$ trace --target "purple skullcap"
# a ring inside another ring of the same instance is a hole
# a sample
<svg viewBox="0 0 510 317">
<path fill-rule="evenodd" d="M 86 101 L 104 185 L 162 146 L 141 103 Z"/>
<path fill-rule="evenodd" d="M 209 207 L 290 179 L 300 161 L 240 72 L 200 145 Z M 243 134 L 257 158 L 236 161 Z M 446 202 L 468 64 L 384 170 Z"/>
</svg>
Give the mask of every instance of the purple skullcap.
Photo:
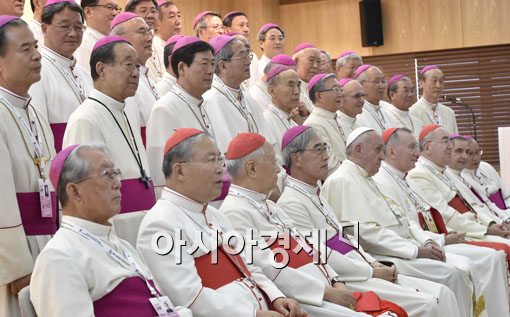
<svg viewBox="0 0 510 317">
<path fill-rule="evenodd" d="M 399 75 L 395 75 L 391 77 L 388 81 L 388 85 L 390 85 L 401 80 L 402 79 L 408 77 L 407 75 L 403 74 L 397 74 Z"/>
<path fill-rule="evenodd" d="M 271 23 L 267 23 L 260 28 L 258 34 L 266 32 L 269 30 L 273 28 L 278 28 L 281 32 L 282 30 L 277 24 Z"/>
<path fill-rule="evenodd" d="M 278 54 L 271 58 L 271 63 L 289 66 L 296 66 L 296 62 L 289 56 L 285 54 Z"/>
<path fill-rule="evenodd" d="M 158 0 L 157 2 L 158 8 L 164 5 L 170 1 L 166 0 Z"/>
<path fill-rule="evenodd" d="M 475 140 L 476 141 L 474 137 L 470 135 L 464 135 L 462 136 L 468 140 Z"/>
<path fill-rule="evenodd" d="M 293 69 L 292 67 L 282 65 L 278 65 L 275 67 L 271 68 L 267 75 L 267 82 L 268 82 L 276 76 L 285 71 Z"/>
<path fill-rule="evenodd" d="M 452 133 L 454 134 L 450 134 L 450 136 L 449 136 L 451 140 L 459 138 L 462 139 L 466 139 L 467 141 L 467 138 L 466 137 L 462 135 L 457 133 Z"/>
<path fill-rule="evenodd" d="M 215 14 L 215 12 L 211 11 L 203 11 L 199 13 L 195 16 L 195 17 L 193 21 L 193 30 L 201 19 L 205 16 L 209 14 Z"/>
<path fill-rule="evenodd" d="M 66 160 L 73 150 L 79 146 L 78 144 L 74 144 L 67 147 L 63 149 L 58 153 L 56 155 L 53 159 L 50 167 L 49 174 L 50 181 L 55 191 L 57 190 L 58 183 L 60 179 L 64 165 Z"/>
<path fill-rule="evenodd" d="M 19 17 L 10 15 L 0 15 L 0 28 L 12 21 L 17 19 L 21 19 Z"/>
<path fill-rule="evenodd" d="M 172 55 L 179 49 L 194 43 L 202 41 L 198 37 L 194 36 L 184 36 L 178 40 L 175 45 L 172 51 Z"/>
<path fill-rule="evenodd" d="M 316 84 L 321 80 L 329 74 L 322 73 L 314 75 L 310 80 L 309 83 L 307 90 L 309 94 L 310 92 L 315 85 Z"/>
<path fill-rule="evenodd" d="M 294 54 L 295 54 L 307 48 L 316 48 L 313 44 L 309 43 L 300 43 L 302 44 L 297 45 L 293 53 Z"/>
<path fill-rule="evenodd" d="M 338 81 L 340 87 L 343 87 L 348 83 L 353 80 L 355 79 L 349 78 L 343 78 Z"/>
<path fill-rule="evenodd" d="M 342 58 L 348 55 L 354 54 L 358 54 L 354 51 L 346 50 L 348 51 L 344 51 L 337 56 L 337 60 L 338 59 Z"/>
<path fill-rule="evenodd" d="M 281 146 L 282 150 L 291 142 L 297 137 L 305 131 L 310 128 L 309 126 L 299 125 L 289 129 L 283 134 L 282 139 L 282 144 Z"/>
<path fill-rule="evenodd" d="M 77 4 L 76 1 L 72 0 L 48 0 L 44 6 L 44 8 L 48 7 L 48 6 L 60 3 L 64 3 L 64 2 Z"/>
<path fill-rule="evenodd" d="M 234 40 L 234 37 L 226 35 L 220 35 L 213 37 L 209 42 L 209 44 L 213 47 L 214 53 L 214 55 L 218 54 L 225 46 L 233 40 Z"/>
<path fill-rule="evenodd" d="M 125 38 L 118 36 L 105 36 L 96 42 L 92 50 L 92 54 L 94 52 L 101 47 L 102 47 L 111 43 L 118 42 L 124 42 L 129 44 L 129 43 Z"/>
<path fill-rule="evenodd" d="M 110 31 L 116 26 L 122 23 L 124 23 L 134 18 L 140 17 L 139 16 L 131 12 L 122 12 L 115 16 L 111 22 L 110 29 Z"/>
<path fill-rule="evenodd" d="M 244 16 L 244 13 L 240 11 L 232 11 L 224 15 L 224 19 L 231 15 L 236 14 L 243 14 Z"/>
<path fill-rule="evenodd" d="M 371 67 L 373 66 L 370 64 L 364 64 L 360 66 L 359 66 L 356 70 L 354 74 L 354 78 L 358 78 L 361 74 Z"/>
<path fill-rule="evenodd" d="M 438 69 L 440 68 L 436 65 L 427 65 L 423 67 L 419 72 L 420 75 L 422 75 L 428 71 L 434 69 Z"/>
<path fill-rule="evenodd" d="M 177 41 L 183 37 L 185 36 L 177 34 L 172 36 L 166 41 L 165 46 L 165 47 L 172 44 L 176 43 Z"/>
</svg>

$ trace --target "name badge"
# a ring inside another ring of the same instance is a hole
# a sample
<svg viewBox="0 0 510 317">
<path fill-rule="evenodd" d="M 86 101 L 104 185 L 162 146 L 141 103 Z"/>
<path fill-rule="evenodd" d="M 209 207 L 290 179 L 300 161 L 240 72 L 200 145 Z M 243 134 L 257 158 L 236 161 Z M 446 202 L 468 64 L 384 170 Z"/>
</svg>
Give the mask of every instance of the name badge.
<svg viewBox="0 0 510 317">
<path fill-rule="evenodd" d="M 39 191 L 41 210 L 41 216 L 44 218 L 50 218 L 53 216 L 52 211 L 52 204 L 48 179 L 44 178 L 39 178 Z"/>
<path fill-rule="evenodd" d="M 158 297 L 154 297 L 149 299 L 153 307 L 157 313 L 159 317 L 178 317 L 179 315 L 175 312 L 172 304 L 170 300 L 167 296 L 162 296 Z"/>
</svg>

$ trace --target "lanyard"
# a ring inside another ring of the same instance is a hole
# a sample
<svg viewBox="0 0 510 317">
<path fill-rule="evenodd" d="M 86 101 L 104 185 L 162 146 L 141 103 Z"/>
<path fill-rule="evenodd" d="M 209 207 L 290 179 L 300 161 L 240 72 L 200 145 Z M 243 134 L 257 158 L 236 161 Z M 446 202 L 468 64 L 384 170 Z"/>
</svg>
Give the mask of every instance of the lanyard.
<svg viewBox="0 0 510 317">
<path fill-rule="evenodd" d="M 458 194 L 459 194 L 458 190 L 454 184 L 442 173 L 440 173 L 426 162 L 422 161 L 423 166 L 437 177 L 446 185 L 453 191 L 454 191 Z"/>
<path fill-rule="evenodd" d="M 75 96 L 80 104 L 86 99 L 85 92 L 82 85 L 77 82 L 77 78 L 75 77 L 71 67 L 70 68 L 72 76 L 68 73 L 60 63 L 45 50 L 43 50 L 42 53 L 43 57 L 47 59 L 57 70 L 64 78 L 66 82 L 69 86 L 75 95 Z"/>
<path fill-rule="evenodd" d="M 141 76 L 141 77 L 144 82 L 145 82 L 155 99 L 156 100 L 158 100 L 160 97 L 156 89 L 151 81 L 151 80 L 147 75 L 147 73 L 146 73 Z M 158 76 L 161 77 L 161 75 Z M 147 71 L 148 73 L 148 70 Z"/>
<path fill-rule="evenodd" d="M 289 118 L 284 118 L 276 108 L 277 107 L 272 104 L 269 107 L 270 111 L 280 120 L 285 127 L 286 130 L 292 128 L 290 116 Z"/>
<path fill-rule="evenodd" d="M 380 109 L 380 105 L 377 111 L 376 109 L 375 111 L 371 109 L 371 106 L 365 106 L 364 104 L 364 107 L 370 115 L 376 122 L 383 131 L 386 129 L 386 122 L 381 110 Z M 376 112 L 376 114 L 372 113 L 375 112 Z M 380 115 L 380 119 L 379 117 Z"/>
<path fill-rule="evenodd" d="M 405 123 L 400 116 L 391 109 L 388 109 L 389 113 L 393 115 L 402 125 L 403 127 L 408 128 Z M 413 133 L 413 134 L 415 133 L 413 120 L 412 119 L 410 115 L 409 116 L 409 121 L 411 125 L 411 129 L 410 129 Z"/>
<path fill-rule="evenodd" d="M 211 133 L 214 138 L 214 132 L 212 127 L 209 122 L 209 117 L 208 119 L 207 113 L 202 111 L 203 99 L 197 106 L 200 113 L 200 116 L 196 113 L 189 101 L 187 97 L 179 91 L 176 90 L 177 83 L 176 83 L 170 87 L 170 92 L 174 93 L 174 94 L 182 100 L 188 107 L 190 111 L 191 111 L 202 128 L 203 131 L 207 131 Z M 200 117 L 201 115 L 202 119 L 201 121 Z"/>
</svg>

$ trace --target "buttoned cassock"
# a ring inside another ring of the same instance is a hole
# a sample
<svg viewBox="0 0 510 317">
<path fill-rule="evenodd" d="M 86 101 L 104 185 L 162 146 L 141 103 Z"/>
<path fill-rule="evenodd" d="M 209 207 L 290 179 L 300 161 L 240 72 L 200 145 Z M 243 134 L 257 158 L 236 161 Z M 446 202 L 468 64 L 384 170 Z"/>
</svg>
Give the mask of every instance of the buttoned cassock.
<svg viewBox="0 0 510 317">
<path fill-rule="evenodd" d="M 216 237 L 216 231 L 227 233 L 233 230 L 229 220 L 213 207 L 196 202 L 168 188 L 163 188 L 161 198 L 142 221 L 138 235 L 137 248 L 151 270 L 163 293 L 167 294 L 172 300 L 174 304 L 190 308 L 195 316 L 251 316 L 255 317 L 257 308 L 268 309 L 267 304 L 263 297 L 262 289 L 271 302 L 280 297 L 284 296 L 276 286 L 262 273 L 261 269 L 253 265 L 247 264 L 245 251 L 240 254 L 258 287 L 252 288 L 253 284 L 247 279 L 235 280 L 216 289 L 205 287 L 195 265 L 196 259 L 202 256 L 213 257 L 210 253 L 218 248 Z M 152 246 L 153 237 L 163 232 L 171 236 L 175 247 L 169 252 L 164 255 L 160 255 L 155 252 Z M 179 232 L 183 233 L 180 239 L 186 242 L 187 249 L 181 248 L 175 245 Z M 201 245 L 194 253 L 188 252 L 190 246 L 196 245 L 201 239 Z"/>
<path fill-rule="evenodd" d="M 164 73 L 166 73 L 166 69 L 164 63 L 164 55 L 165 41 L 158 36 L 156 34 L 153 38 L 152 47 L 152 53 L 151 57 L 147 60 L 145 65 L 148 69 L 148 76 L 153 82 L 158 83 L 161 79 Z"/>
<path fill-rule="evenodd" d="M 359 246 L 359 250 L 352 250 L 344 255 L 339 252 L 331 250 L 328 255 L 328 262 L 346 283 L 350 289 L 360 291 L 373 291 L 383 298 L 388 299 L 404 307 L 410 316 L 437 316 L 439 311 L 449 316 L 460 316 L 454 294 L 444 285 L 399 274 L 396 284 L 377 278 L 372 278 L 373 270 L 369 263 L 377 261 Z M 319 186 L 311 186 L 289 176 L 286 180 L 287 184 L 277 203 L 292 220 L 297 229 L 307 235 L 314 230 L 326 230 L 327 240 L 334 238 L 338 232 L 342 236 L 342 229 L 335 215 L 324 198 L 319 192 Z M 351 242 L 354 246 L 358 245 L 357 241 L 351 238 Z"/>
<path fill-rule="evenodd" d="M 468 274 L 456 268 L 451 264 L 425 258 L 417 258 L 418 252 L 418 243 L 409 239 L 408 225 L 403 217 L 390 208 L 378 190 L 374 181 L 363 168 L 348 159 L 342 163 L 338 170 L 327 178 L 323 188 L 324 196 L 336 214 L 340 221 L 352 221 L 359 222 L 359 240 L 367 252 L 371 253 L 378 259 L 393 262 L 400 273 L 440 283 L 449 287 L 456 295 L 460 310 L 463 316 L 472 316 L 473 311 L 472 288 Z"/>
<path fill-rule="evenodd" d="M 261 111 L 263 111 L 267 110 L 272 102 L 272 98 L 268 91 L 267 83 L 260 78 L 258 78 L 254 84 L 249 87 L 249 93 L 259 107 Z"/>
<path fill-rule="evenodd" d="M 313 127 L 322 140 L 332 147 L 328 152 L 329 159 L 328 162 L 329 174 L 335 171 L 340 165 L 345 158 L 345 146 L 347 137 L 337 121 L 337 114 L 315 106 L 312 112 L 302 125 Z"/>
<path fill-rule="evenodd" d="M 409 222 L 409 230 L 414 239 L 419 242 L 422 246 L 430 242 L 444 249 L 447 253 L 451 253 L 466 256 L 472 261 L 476 269 L 475 273 L 481 283 L 482 290 L 485 295 L 486 305 L 487 312 L 489 316 L 509 316 L 510 312 L 510 308 L 508 304 L 508 285 L 506 277 L 506 260 L 505 256 L 502 252 L 493 250 L 489 248 L 483 248 L 466 244 L 455 244 L 445 245 L 445 240 L 444 235 L 428 231 L 423 230 L 419 223 L 418 214 L 422 212 L 417 206 L 421 206 L 423 211 L 431 209 L 409 186 L 404 178 L 405 174 L 390 165 L 383 162 L 382 167 L 374 177 L 374 179 L 392 207 L 401 214 L 405 214 Z"/>
<path fill-rule="evenodd" d="M 266 121 L 269 130 L 272 135 L 273 140 L 276 140 L 278 145 L 278 150 L 280 150 L 276 153 L 281 155 L 281 141 L 284 133 L 289 129 L 298 125 L 291 119 L 290 114 L 285 112 L 278 107 L 273 104 L 270 104 L 268 109 L 264 111 L 263 115 Z"/>
<path fill-rule="evenodd" d="M 90 66 L 90 59 L 92 52 L 94 46 L 96 42 L 105 36 L 105 35 L 98 31 L 88 26 L 83 34 L 82 42 L 79 48 L 75 51 L 74 55 L 77 61 L 78 66 L 79 65 L 90 75 L 91 71 Z"/>
<path fill-rule="evenodd" d="M 138 316 L 153 317 L 156 313 L 149 301 L 152 296 L 142 278 L 131 268 L 125 267 L 112 258 L 99 246 L 67 228 L 60 228 L 53 238 L 46 246 L 37 259 L 32 276 L 30 287 L 30 296 L 36 312 L 40 316 L 64 317 L 71 316 L 81 317 L 90 316 L 105 316 L 106 312 L 127 313 L 126 309 L 130 309 L 130 313 Z M 153 280 L 152 275 L 133 247 L 128 242 L 118 238 L 113 231 L 111 226 L 103 225 L 71 216 L 63 216 L 62 221 L 84 229 L 123 256 L 128 252 L 139 266 L 142 272 L 149 280 Z M 191 311 L 185 308 L 176 307 L 180 316 L 191 316 Z M 129 302 L 122 301 L 121 296 L 129 296 Z"/>
<path fill-rule="evenodd" d="M 505 207 L 510 208 L 510 187 L 503 183 L 498 173 L 493 166 L 488 163 L 484 161 L 481 161 L 479 166 L 476 170 L 468 169 L 463 169 L 461 174 L 467 182 L 473 186 L 478 189 L 488 197 L 493 195 L 497 195 L 501 197 L 500 199 L 504 202 Z"/>
<path fill-rule="evenodd" d="M 122 171 L 121 180 L 122 184 L 121 191 L 123 198 L 121 204 L 121 213 L 113 217 L 114 228 L 119 237 L 126 240 L 134 245 L 139 224 L 145 213 L 155 202 L 154 192 L 153 188 L 146 188 L 139 179 L 142 175 L 137 161 L 139 156 L 134 154 L 138 152 L 142 167 L 148 176 L 150 175 L 148 162 L 139 131 L 137 128 L 136 119 L 132 119 L 125 111 L 125 103 L 120 102 L 97 90 L 93 90 L 87 100 L 70 116 L 64 137 L 63 143 L 64 147 L 75 144 L 97 141 L 105 143 L 111 153 L 111 158 L 116 167 Z M 93 98 L 103 103 L 103 105 L 89 98 Z M 142 210 L 134 206 L 144 206 Z M 122 132 L 116 122 L 121 126 Z M 129 140 L 129 144 L 125 137 Z"/>
<path fill-rule="evenodd" d="M 14 317 L 20 315 L 16 297 L 11 292 L 9 283 L 31 273 L 33 268 L 34 260 L 57 229 L 56 198 L 52 201 L 54 210 L 53 218 L 42 218 L 39 201 L 39 170 L 34 163 L 35 151 L 28 133 L 14 113 L 0 99 L 0 176 L 2 180 L 0 187 L 0 199 L 2 206 L 2 215 L 0 219 L 0 315 Z M 44 157 L 49 159 L 45 165 L 44 172 L 47 177 L 52 158 L 55 154 L 53 139 L 49 125 L 43 115 L 30 104 L 30 99 L 19 96 L 1 87 L 0 96 L 6 99 L 28 124 L 34 120 L 33 133 L 38 135 Z M 21 196 L 33 195 L 33 206 L 27 204 L 28 200 Z M 37 233 L 42 227 L 52 229 L 45 234 Z"/>
<path fill-rule="evenodd" d="M 42 47 L 42 61 L 41 80 L 30 87 L 29 94 L 33 97 L 32 104 L 43 114 L 50 124 L 54 136 L 56 152 L 59 152 L 62 148 L 62 141 L 67 122 L 70 116 L 85 100 L 93 87 L 92 79 L 81 66 L 76 64 L 76 60 L 64 57 L 46 47 Z"/>
<path fill-rule="evenodd" d="M 163 97 L 166 93 L 170 91 L 171 87 L 176 83 L 177 79 L 172 75 L 166 71 L 165 71 L 160 81 L 156 84 L 156 88 L 158 93 L 160 97 Z"/>
<path fill-rule="evenodd" d="M 413 115 L 408 111 L 404 111 L 397 108 L 393 104 L 389 104 L 382 109 L 385 114 L 385 118 L 387 121 L 387 128 L 405 128 L 409 129 L 413 133 L 416 138 L 419 138 L 419 135 L 424 125 L 418 118 Z"/>
<path fill-rule="evenodd" d="M 454 111 L 450 108 L 440 103 L 434 104 L 427 101 L 422 96 L 411 108 L 410 106 L 409 112 L 420 120 L 423 124 L 425 126 L 432 124 L 437 124 L 443 127 L 447 132 L 451 134 L 458 133 L 458 129 Z"/>
<path fill-rule="evenodd" d="M 382 100 L 380 101 L 378 105 L 374 105 L 369 102 L 365 100 L 363 107 L 362 113 L 356 116 L 356 121 L 359 127 L 368 127 L 374 129 L 381 136 L 382 132 L 388 128 L 388 124 L 387 115 L 383 109 L 385 108 L 388 103 Z"/>
</svg>

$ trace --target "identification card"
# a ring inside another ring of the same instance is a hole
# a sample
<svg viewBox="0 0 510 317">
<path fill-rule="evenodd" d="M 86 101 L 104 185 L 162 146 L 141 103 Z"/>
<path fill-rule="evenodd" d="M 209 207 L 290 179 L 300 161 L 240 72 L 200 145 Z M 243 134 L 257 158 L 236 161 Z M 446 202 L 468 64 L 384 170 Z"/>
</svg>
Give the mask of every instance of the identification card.
<svg viewBox="0 0 510 317">
<path fill-rule="evenodd" d="M 179 315 L 175 312 L 172 304 L 170 300 L 167 296 L 161 296 L 159 297 L 154 297 L 149 299 L 153 307 L 156 311 L 158 315 L 158 317 L 178 317 Z"/>
<path fill-rule="evenodd" d="M 48 179 L 44 178 L 39 178 L 39 191 L 41 210 L 41 216 L 44 218 L 49 218 L 53 217 L 52 210 L 52 204 L 49 184 Z"/>
</svg>

